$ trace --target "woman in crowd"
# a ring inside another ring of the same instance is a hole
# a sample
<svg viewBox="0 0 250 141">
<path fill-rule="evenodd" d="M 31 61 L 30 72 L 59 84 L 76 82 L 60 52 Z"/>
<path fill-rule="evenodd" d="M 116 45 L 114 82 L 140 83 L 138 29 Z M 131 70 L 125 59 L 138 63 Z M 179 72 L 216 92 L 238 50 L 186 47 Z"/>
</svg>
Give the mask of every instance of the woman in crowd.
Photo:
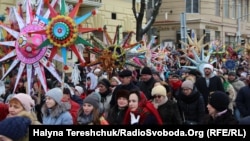
<svg viewBox="0 0 250 141">
<path fill-rule="evenodd" d="M 207 107 L 208 111 L 208 116 L 204 118 L 204 124 L 210 124 L 227 125 L 233 125 L 238 124 L 238 123 L 237 119 L 233 115 L 230 109 L 228 108 L 229 104 L 229 96 L 225 93 L 220 91 L 216 91 L 210 95 Z"/>
<path fill-rule="evenodd" d="M 126 112 L 124 119 L 124 124 L 127 125 L 162 125 L 163 123 L 161 118 L 157 110 L 150 101 L 148 101 L 145 95 L 141 92 L 137 90 L 132 90 L 129 95 L 129 107 L 127 111 Z"/>
<path fill-rule="evenodd" d="M 42 124 L 38 121 L 36 114 L 33 110 L 33 109 L 35 105 L 34 101 L 31 97 L 30 95 L 22 93 L 17 93 L 19 94 L 15 94 L 9 101 L 9 115 L 8 113 L 7 118 L 12 117 L 19 116 L 26 117 L 30 119 L 32 123 L 30 124 L 34 125 L 38 125 Z"/>
<path fill-rule="evenodd" d="M 126 112 L 128 108 L 128 100 L 129 92 L 130 91 L 126 90 L 120 89 L 122 90 L 118 90 L 116 98 L 117 103 L 116 103 L 114 107 L 111 108 L 108 114 L 107 121 L 108 121 L 110 125 L 122 125 L 123 123 L 124 117 Z"/>
<path fill-rule="evenodd" d="M 43 124 L 46 125 L 73 125 L 73 119 L 65 104 L 61 101 L 63 97 L 63 92 L 60 88 L 56 87 L 57 88 L 50 89 L 46 94 L 46 101 L 42 108 L 43 118 Z"/>
<path fill-rule="evenodd" d="M 182 84 L 181 89 L 178 94 L 177 97 L 177 103 L 180 110 L 180 113 L 182 117 L 183 123 L 184 124 L 190 125 L 201 124 L 202 121 L 205 115 L 205 107 L 204 100 L 201 93 L 198 92 L 194 85 L 194 82 L 190 80 L 185 80 Z"/>
<path fill-rule="evenodd" d="M 117 78 L 119 77 L 113 76 L 110 80 L 111 87 L 112 91 L 113 93 L 113 91 L 116 87 L 117 86 L 121 84 L 121 81 Z"/>
<path fill-rule="evenodd" d="M 97 87 L 98 87 L 100 96 L 101 96 L 101 104 L 103 105 L 104 111 L 104 117 L 106 118 L 108 114 L 108 112 L 110 108 L 110 103 L 112 95 L 112 92 L 110 86 L 111 88 L 111 85 L 108 79 L 104 78 L 100 80 L 99 81 Z"/>
<path fill-rule="evenodd" d="M 168 99 L 167 94 L 166 88 L 163 86 L 159 84 L 155 86 L 154 86 L 151 93 L 153 97 L 153 98 L 152 102 L 154 106 L 158 111 L 160 115 L 164 125 L 168 125 L 172 124 L 173 125 L 182 124 L 182 120 L 180 114 L 177 104 L 175 101 Z"/>
<path fill-rule="evenodd" d="M 83 102 L 83 105 L 78 112 L 78 114 L 77 121 L 79 125 L 108 125 L 108 123 L 104 117 L 103 116 L 101 111 L 100 113 L 100 103 L 98 95 L 96 93 L 92 93 L 85 98 Z"/>
</svg>

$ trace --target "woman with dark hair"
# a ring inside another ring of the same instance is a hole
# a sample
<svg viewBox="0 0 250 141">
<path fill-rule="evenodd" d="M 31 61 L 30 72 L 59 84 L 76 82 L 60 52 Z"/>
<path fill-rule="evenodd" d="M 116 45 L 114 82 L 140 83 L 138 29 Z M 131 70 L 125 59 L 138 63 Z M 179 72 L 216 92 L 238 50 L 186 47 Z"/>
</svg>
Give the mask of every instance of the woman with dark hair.
<svg viewBox="0 0 250 141">
<path fill-rule="evenodd" d="M 100 106 L 100 99 L 97 93 L 92 93 L 85 98 L 83 102 L 83 106 L 79 109 L 77 117 L 77 121 L 79 125 L 107 125 L 109 124 L 103 116 L 102 112 L 101 112 L 102 110 Z"/>
<path fill-rule="evenodd" d="M 128 97 L 130 92 L 127 90 L 126 90 L 120 89 L 122 90 L 118 90 L 116 97 L 117 104 L 116 102 L 115 106 L 111 107 L 111 108 L 108 113 L 107 119 L 110 125 L 122 125 L 123 123 L 124 117 L 126 112 L 128 108 Z"/>
<path fill-rule="evenodd" d="M 131 90 L 129 96 L 129 107 L 127 111 L 126 112 L 124 119 L 124 124 L 129 125 L 136 125 L 134 124 L 141 125 L 162 125 L 163 123 L 161 118 L 157 110 L 150 101 L 148 101 L 145 95 L 141 91 L 135 90 Z"/>
<path fill-rule="evenodd" d="M 229 97 L 225 92 L 218 91 L 214 91 L 216 92 L 211 93 L 209 97 L 208 102 L 207 108 L 208 110 L 208 114 L 209 115 L 205 116 L 203 124 L 224 125 L 234 125 L 238 124 L 238 121 L 232 113 L 232 112 L 228 107 L 230 102 Z"/>
</svg>

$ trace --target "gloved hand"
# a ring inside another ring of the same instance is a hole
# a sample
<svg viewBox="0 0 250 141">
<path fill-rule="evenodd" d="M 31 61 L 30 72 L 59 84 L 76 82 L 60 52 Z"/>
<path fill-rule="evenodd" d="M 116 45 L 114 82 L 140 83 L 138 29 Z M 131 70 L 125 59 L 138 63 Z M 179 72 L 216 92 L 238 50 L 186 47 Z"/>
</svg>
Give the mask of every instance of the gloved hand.
<svg viewBox="0 0 250 141">
<path fill-rule="evenodd" d="M 140 116 L 139 114 L 136 118 L 134 114 L 135 113 L 130 112 L 131 120 L 131 125 L 138 123 L 140 118 Z"/>
</svg>

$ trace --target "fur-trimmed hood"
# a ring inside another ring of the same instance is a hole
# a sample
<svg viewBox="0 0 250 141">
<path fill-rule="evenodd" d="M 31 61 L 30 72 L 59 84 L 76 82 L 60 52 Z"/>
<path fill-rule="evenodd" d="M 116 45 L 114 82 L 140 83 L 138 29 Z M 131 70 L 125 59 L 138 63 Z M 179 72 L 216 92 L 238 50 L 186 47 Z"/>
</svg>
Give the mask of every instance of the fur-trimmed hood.
<svg viewBox="0 0 250 141">
<path fill-rule="evenodd" d="M 34 112 L 22 111 L 16 116 L 28 117 L 26 118 L 28 118 L 32 121 L 31 125 L 42 125 L 38 120 L 36 114 Z"/>
<path fill-rule="evenodd" d="M 57 104 L 57 105 L 50 109 L 47 107 L 46 103 L 43 105 L 41 110 L 44 116 L 51 116 L 52 118 L 56 118 L 58 117 L 63 113 L 69 110 L 69 103 L 65 102 L 60 103 L 62 104 Z"/>
</svg>

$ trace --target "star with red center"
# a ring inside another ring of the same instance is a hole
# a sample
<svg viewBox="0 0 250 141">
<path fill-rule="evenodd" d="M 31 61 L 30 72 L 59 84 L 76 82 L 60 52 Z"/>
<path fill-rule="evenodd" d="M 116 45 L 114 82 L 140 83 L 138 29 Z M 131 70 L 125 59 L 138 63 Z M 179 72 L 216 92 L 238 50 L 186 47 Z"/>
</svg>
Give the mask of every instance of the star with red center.
<svg viewBox="0 0 250 141">
<path fill-rule="evenodd" d="M 42 48 L 46 46 L 51 45 L 53 46 L 49 60 L 51 61 L 54 56 L 57 52 L 58 48 L 59 50 L 60 48 L 63 59 L 64 65 L 64 70 L 68 69 L 67 64 L 67 51 L 68 49 L 72 50 L 77 57 L 80 61 L 82 66 L 86 65 L 85 64 L 85 60 L 84 59 L 78 50 L 76 46 L 76 44 L 84 44 L 82 45 L 93 47 L 93 45 L 79 36 L 79 33 L 85 33 L 93 31 L 98 30 L 98 28 L 82 28 L 78 26 L 80 24 L 91 16 L 96 14 L 96 10 L 91 11 L 80 17 L 75 18 L 80 6 L 83 1 L 79 0 L 78 2 L 72 11 L 67 15 L 66 14 L 66 7 L 65 0 L 61 0 L 61 5 L 60 14 L 49 4 L 49 0 L 45 0 L 45 2 L 48 6 L 51 13 L 50 14 L 50 18 L 46 19 L 40 16 L 39 17 L 40 20 L 44 21 L 47 25 L 46 29 L 36 32 L 32 32 L 31 34 L 37 33 L 41 34 L 45 34 L 47 38 L 38 48 Z"/>
</svg>

